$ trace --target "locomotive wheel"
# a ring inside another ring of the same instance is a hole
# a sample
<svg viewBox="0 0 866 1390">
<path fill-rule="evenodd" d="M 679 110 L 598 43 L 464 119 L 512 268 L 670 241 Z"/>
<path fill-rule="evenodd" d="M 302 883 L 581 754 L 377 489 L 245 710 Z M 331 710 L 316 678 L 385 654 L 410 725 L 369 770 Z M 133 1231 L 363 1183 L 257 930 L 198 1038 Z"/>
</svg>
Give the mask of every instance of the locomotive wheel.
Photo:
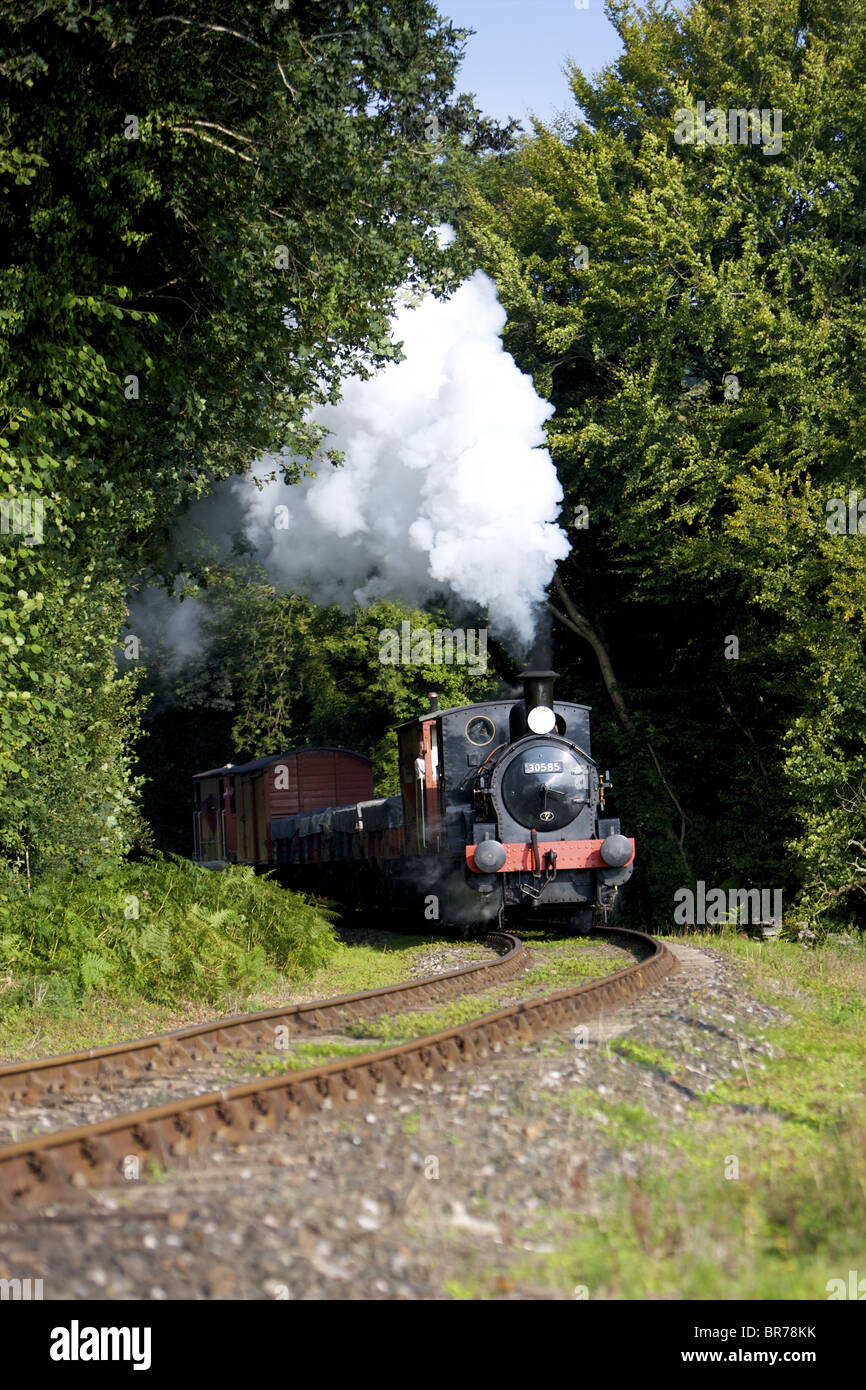
<svg viewBox="0 0 866 1390">
<path fill-rule="evenodd" d="M 593 928 L 593 913 L 592 909 L 587 909 L 576 912 L 571 919 L 571 926 L 575 934 L 582 936 L 588 936 L 591 932 Z"/>
</svg>

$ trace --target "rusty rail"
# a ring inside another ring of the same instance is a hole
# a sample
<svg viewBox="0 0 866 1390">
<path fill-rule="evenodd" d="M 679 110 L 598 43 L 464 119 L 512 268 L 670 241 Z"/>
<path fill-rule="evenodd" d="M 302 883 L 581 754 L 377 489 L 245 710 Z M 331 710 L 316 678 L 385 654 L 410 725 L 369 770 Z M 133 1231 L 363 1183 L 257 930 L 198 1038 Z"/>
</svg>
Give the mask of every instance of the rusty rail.
<svg viewBox="0 0 866 1390">
<path fill-rule="evenodd" d="M 167 1165 L 184 1161 L 218 1143 L 244 1143 L 307 1114 L 369 1100 L 393 1086 L 405 1086 L 454 1069 L 460 1063 L 475 1063 L 511 1044 L 531 1041 L 537 1033 L 569 1025 L 619 1007 L 678 969 L 676 958 L 663 944 L 642 933 L 608 928 L 605 934 L 649 953 L 643 960 L 601 980 L 561 990 L 541 1000 L 520 1003 L 485 1015 L 474 1021 L 377 1052 L 170 1103 L 0 1148 L 0 1214 L 11 1217 L 27 1206 L 84 1195 L 93 1188 L 119 1181 L 130 1157 Z"/>
<path fill-rule="evenodd" d="M 79 1092 L 87 1086 L 133 1079 L 147 1072 L 163 1074 L 230 1048 L 274 1048 L 277 1028 L 287 1027 L 290 1033 L 344 1027 L 347 1021 L 400 1011 L 412 1005 L 451 999 L 470 989 L 514 977 L 524 968 L 529 954 L 518 938 L 509 933 L 499 932 L 488 934 L 486 943 L 501 952 L 500 957 L 420 979 L 353 994 L 209 1022 L 145 1038 L 54 1057 L 0 1066 L 0 1109 L 10 1102 L 40 1103 Z"/>
</svg>

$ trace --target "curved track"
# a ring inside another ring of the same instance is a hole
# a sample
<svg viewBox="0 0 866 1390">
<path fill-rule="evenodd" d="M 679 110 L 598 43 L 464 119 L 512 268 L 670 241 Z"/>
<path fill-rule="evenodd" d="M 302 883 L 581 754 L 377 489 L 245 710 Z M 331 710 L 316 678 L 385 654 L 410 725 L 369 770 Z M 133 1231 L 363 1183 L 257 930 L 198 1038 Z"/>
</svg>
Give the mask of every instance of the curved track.
<svg viewBox="0 0 866 1390">
<path fill-rule="evenodd" d="M 354 994 L 210 1022 L 145 1038 L 43 1059 L 0 1066 L 0 1108 L 12 1101 L 35 1103 L 74 1094 L 91 1085 L 130 1080 L 149 1072 L 165 1073 L 213 1055 L 225 1048 L 273 1049 L 279 1028 L 288 1028 L 290 1034 L 343 1027 L 347 1021 L 406 1010 L 420 1004 L 451 999 L 467 991 L 513 977 L 523 969 L 528 954 L 518 938 L 509 933 L 499 932 L 487 936 L 486 943 L 501 953 L 499 958 L 424 978 Z"/>
<path fill-rule="evenodd" d="M 644 933 L 608 928 L 602 934 L 643 955 L 636 963 L 601 980 L 561 990 L 542 999 L 513 1005 L 463 1024 L 391 1048 L 170 1103 L 0 1148 L 0 1212 L 11 1217 L 26 1206 L 83 1195 L 90 1189 L 122 1180 L 129 1158 L 169 1165 L 220 1143 L 243 1143 L 312 1112 L 366 1101 L 390 1087 L 408 1085 L 454 1069 L 460 1064 L 477 1062 L 508 1045 L 528 1041 L 543 1031 L 564 1027 L 619 1007 L 678 969 L 676 959 L 666 947 Z M 514 936 L 510 952 L 496 966 L 512 960 L 523 948 Z M 322 1012 L 335 1008 L 341 1001 L 299 1007 Z M 449 973 L 453 979 L 486 967 L 473 966 Z M 369 998 L 389 991 L 372 991 L 353 1000 Z M 404 991 L 414 986 L 391 986 L 390 991 Z"/>
</svg>

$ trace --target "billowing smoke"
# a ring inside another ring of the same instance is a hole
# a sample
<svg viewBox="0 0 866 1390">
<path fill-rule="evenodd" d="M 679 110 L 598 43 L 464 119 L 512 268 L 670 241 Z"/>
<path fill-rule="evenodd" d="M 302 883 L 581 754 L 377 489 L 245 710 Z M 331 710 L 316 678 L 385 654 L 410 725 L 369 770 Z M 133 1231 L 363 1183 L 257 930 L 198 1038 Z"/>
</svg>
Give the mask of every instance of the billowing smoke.
<svg viewBox="0 0 866 1390">
<path fill-rule="evenodd" d="M 349 379 L 340 404 L 315 410 L 315 419 L 330 429 L 329 445 L 345 452 L 346 463 L 290 487 L 278 481 L 259 491 L 245 479 L 232 485 L 245 511 L 244 532 L 269 570 L 283 585 L 300 589 L 318 601 L 366 605 L 385 597 L 420 603 L 444 595 L 487 610 L 492 628 L 525 644 L 532 639 L 536 606 L 570 545 L 556 523 L 563 492 L 544 442 L 543 424 L 553 411 L 502 347 L 500 336 L 506 318 L 492 281 L 479 271 L 446 302 L 430 298 L 396 313 L 393 336 L 403 342 L 404 361 L 389 365 L 369 380 Z M 258 471 L 263 477 L 274 465 L 265 460 Z"/>
<path fill-rule="evenodd" d="M 450 612 L 486 610 L 492 631 L 522 651 L 532 642 L 538 614 L 557 562 L 569 552 L 568 540 L 556 521 L 563 493 L 545 443 L 543 425 L 553 410 L 504 350 L 500 335 L 507 319 L 491 279 L 478 271 L 446 301 L 429 298 L 395 312 L 392 334 L 403 343 L 404 360 L 388 365 L 369 379 L 347 379 L 340 404 L 315 408 L 312 418 L 330 431 L 326 444 L 345 453 L 343 467 L 321 466 L 318 475 L 288 486 L 279 475 L 259 489 L 250 478 L 232 480 L 193 508 L 174 545 L 180 557 L 191 528 L 206 532 L 226 559 L 239 532 L 279 587 L 303 592 L 320 604 L 367 605 L 388 597 L 419 605 L 442 600 Z M 279 461 L 271 456 L 253 470 L 260 481 L 273 473 Z"/>
<path fill-rule="evenodd" d="M 127 632 L 133 635 L 141 646 L 130 648 L 130 655 L 139 656 L 148 664 L 156 662 L 165 674 L 170 676 L 178 673 L 207 646 L 201 630 L 201 608 L 194 599 L 182 600 L 165 589 L 151 587 L 133 595 L 129 600 L 129 619 L 121 639 L 121 645 L 126 640 Z M 119 657 L 119 666 L 123 669 L 123 660 Z"/>
</svg>

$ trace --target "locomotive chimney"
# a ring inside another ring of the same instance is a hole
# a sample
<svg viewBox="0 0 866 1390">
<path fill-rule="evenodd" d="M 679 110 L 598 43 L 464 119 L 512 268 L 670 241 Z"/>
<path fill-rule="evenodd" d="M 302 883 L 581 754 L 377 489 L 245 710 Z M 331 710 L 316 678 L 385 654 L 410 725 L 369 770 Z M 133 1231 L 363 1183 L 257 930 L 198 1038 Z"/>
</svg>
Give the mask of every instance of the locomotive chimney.
<svg viewBox="0 0 866 1390">
<path fill-rule="evenodd" d="M 512 739 L 521 737 L 527 728 L 533 733 L 538 734 L 550 733 L 555 727 L 556 721 L 553 706 L 553 683 L 558 673 L 548 669 L 528 669 L 520 673 L 519 678 L 523 682 L 524 696 L 523 710 L 518 705 L 512 709 L 511 732 Z"/>
<path fill-rule="evenodd" d="M 523 683 L 525 705 L 527 717 L 532 709 L 539 707 L 553 709 L 553 683 L 557 676 L 555 671 L 548 669 L 527 669 L 519 674 L 518 679 Z"/>
<path fill-rule="evenodd" d="M 428 692 L 429 704 L 429 712 L 438 712 L 439 707 L 438 694 L 435 690 Z"/>
</svg>

